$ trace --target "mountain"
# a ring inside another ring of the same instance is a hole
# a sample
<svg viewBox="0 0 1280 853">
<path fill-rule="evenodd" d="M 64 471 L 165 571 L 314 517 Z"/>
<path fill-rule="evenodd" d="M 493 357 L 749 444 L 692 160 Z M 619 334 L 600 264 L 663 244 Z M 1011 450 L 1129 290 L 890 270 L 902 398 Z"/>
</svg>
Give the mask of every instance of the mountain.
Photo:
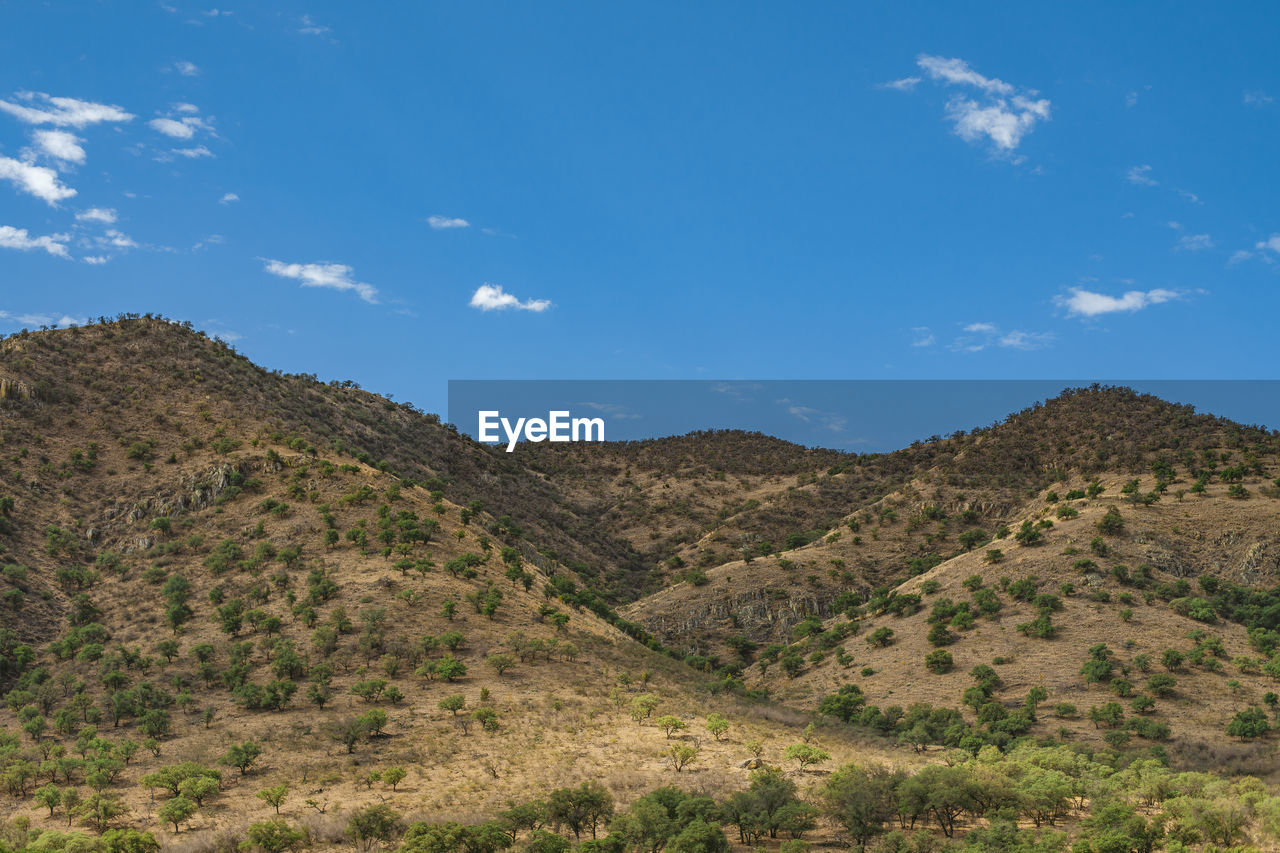
<svg viewBox="0 0 1280 853">
<path fill-rule="evenodd" d="M 650 793 L 671 785 L 721 804 L 699 815 L 749 846 L 790 831 L 822 846 L 847 845 L 854 836 L 831 791 L 853 777 L 827 767 L 892 768 L 895 792 L 950 769 L 1013 787 L 1069 756 L 1073 795 L 1049 822 L 1079 841 L 1124 792 L 1119 773 L 1139 773 L 1178 793 L 1140 806 L 1189 846 L 1216 802 L 1249 800 L 1225 842 L 1272 843 L 1276 747 L 1267 737 L 1280 670 L 1279 436 L 1119 388 L 1078 388 L 989 426 L 873 456 L 809 449 L 758 434 L 724 431 L 597 446 L 522 445 L 513 455 L 475 443 L 432 416 L 346 384 L 268 371 L 181 323 L 126 316 L 80 328 L 20 333 L 0 341 L 0 819 L 0 849 L 147 850 L 146 832 L 167 848 L 264 849 L 391 841 L 413 820 L 405 845 L 474 852 L 580 841 L 550 804 L 584 781 L 598 783 L 618 808 L 607 850 L 641 846 Z M 987 791 L 952 813 L 933 804 L 901 822 L 935 840 L 1045 829 L 1031 799 Z M 772 784 L 792 791 L 787 820 L 742 805 Z M 279 818 L 306 837 L 262 836 L 283 784 Z M 645 849 L 660 849 L 690 826 L 671 804 L 670 824 Z"/>
</svg>

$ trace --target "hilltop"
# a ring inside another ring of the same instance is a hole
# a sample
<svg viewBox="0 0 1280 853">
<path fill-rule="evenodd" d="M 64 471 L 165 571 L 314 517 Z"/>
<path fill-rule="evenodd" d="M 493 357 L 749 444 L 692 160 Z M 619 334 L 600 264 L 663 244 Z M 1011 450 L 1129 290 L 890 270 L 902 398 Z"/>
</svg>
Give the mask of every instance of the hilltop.
<svg viewBox="0 0 1280 853">
<path fill-rule="evenodd" d="M 1193 846 L 1209 838 L 1201 825 L 1223 802 L 1249 802 L 1221 843 L 1273 839 L 1275 745 L 1267 738 L 1280 674 L 1280 437 L 1122 388 L 1078 388 L 991 425 L 872 456 L 808 449 L 760 434 L 725 431 L 589 447 L 524 445 L 511 455 L 473 442 L 434 417 L 344 383 L 268 371 L 185 325 L 143 317 L 12 336 L 0 342 L 0 775 L 0 846 L 123 850 L 118 830 L 150 831 L 166 848 L 228 850 L 276 812 L 258 793 L 286 786 L 280 816 L 314 848 L 346 843 L 353 823 L 383 807 L 421 828 L 410 833 L 410 848 L 477 853 L 544 843 L 557 853 L 579 840 L 542 804 L 555 790 L 596 782 L 616 806 L 610 845 L 640 848 L 648 793 L 668 784 L 705 799 L 697 823 L 727 827 L 741 846 L 777 845 L 790 833 L 823 847 L 847 846 L 855 834 L 832 800 L 838 765 L 885 769 L 894 791 L 932 790 L 903 827 L 931 830 L 911 843 L 999 832 L 1080 839 L 1112 804 L 1167 823 L 1173 840 Z M 1049 811 L 1015 791 L 1051 767 L 1073 786 Z M 742 799 L 763 785 L 791 790 L 786 820 Z M 441 841 L 447 820 L 478 828 L 496 818 L 502 839 Z M 674 807 L 656 848 L 718 850 L 672 840 L 691 825 Z M 217 768 L 222 775 L 208 791 L 164 779 Z M 1132 801 L 1134 773 L 1167 793 Z M 935 799 L 953 788 L 973 794 L 952 813 Z M 104 836 L 67 840 L 67 824 Z M 185 797 L 193 812 L 171 820 Z"/>
</svg>

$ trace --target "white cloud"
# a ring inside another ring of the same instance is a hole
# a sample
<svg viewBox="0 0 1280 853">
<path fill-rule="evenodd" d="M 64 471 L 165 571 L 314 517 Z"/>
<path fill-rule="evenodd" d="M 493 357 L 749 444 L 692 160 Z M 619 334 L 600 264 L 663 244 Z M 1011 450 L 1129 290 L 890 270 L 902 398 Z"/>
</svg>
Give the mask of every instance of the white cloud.
<svg viewBox="0 0 1280 853">
<path fill-rule="evenodd" d="M 1137 185 L 1148 186 L 1156 186 L 1159 182 L 1149 177 L 1152 167 L 1146 164 L 1142 165 L 1131 167 L 1126 174 L 1126 180 L 1130 183 Z"/>
<path fill-rule="evenodd" d="M 1244 93 L 1243 98 L 1243 103 L 1247 105 L 1258 107 L 1264 106 L 1274 102 L 1274 98 L 1262 91 L 1258 90 Z"/>
<path fill-rule="evenodd" d="M 226 241 L 221 234 L 211 234 L 196 243 L 191 247 L 193 252 L 202 250 L 212 245 L 221 245 Z"/>
<path fill-rule="evenodd" d="M 103 122 L 127 122 L 135 117 L 119 107 L 63 97 L 52 97 L 43 93 L 23 92 L 16 95 L 16 99 L 32 103 L 38 103 L 42 106 L 31 106 L 0 100 L 0 111 L 8 113 L 24 123 L 33 124 L 51 124 L 56 126 L 80 128 Z"/>
<path fill-rule="evenodd" d="M 470 227 L 470 223 L 466 219 L 437 215 L 428 217 L 427 222 L 432 229 L 440 230 L 465 228 Z"/>
<path fill-rule="evenodd" d="M 82 258 L 82 262 L 92 265 L 102 265 L 108 262 L 109 258 L 106 256 L 99 255 L 101 256 L 86 256 Z"/>
<path fill-rule="evenodd" d="M 912 347 L 927 347 L 931 346 L 936 342 L 936 338 L 929 327 L 925 326 L 912 328 L 913 336 Z"/>
<path fill-rule="evenodd" d="M 1014 87 L 998 79 L 985 77 L 972 69 L 965 61 L 957 58 L 946 58 L 921 54 L 917 59 L 917 63 L 932 79 L 941 80 L 949 84 L 970 86 L 995 95 L 1011 95 L 1014 91 Z"/>
<path fill-rule="evenodd" d="M 331 27 L 315 24 L 309 15 L 304 14 L 301 18 L 301 25 L 298 32 L 311 35 L 324 35 L 330 32 Z"/>
<path fill-rule="evenodd" d="M 1069 316 L 1094 317 L 1112 313 L 1129 312 L 1136 312 L 1152 305 L 1156 305 L 1181 298 L 1179 293 L 1165 289 L 1156 289 L 1145 291 L 1132 290 L 1116 297 L 1075 287 L 1069 289 L 1069 295 L 1055 297 L 1055 303 L 1067 309 Z"/>
<path fill-rule="evenodd" d="M 195 159 L 207 157 L 211 158 L 215 156 L 207 147 L 201 145 L 191 148 L 171 149 L 170 153 L 190 159 Z"/>
<path fill-rule="evenodd" d="M 240 201 L 238 194 L 231 192 L 227 192 L 219 199 L 219 203 L 225 205 Z"/>
<path fill-rule="evenodd" d="M 1175 250 L 1199 251 L 1214 248 L 1216 245 L 1209 234 L 1196 234 L 1194 235 L 1184 235 L 1180 238 L 1175 246 Z"/>
<path fill-rule="evenodd" d="M 1049 344 L 1053 338 L 1052 333 L 1033 333 L 1015 330 L 1003 335 L 997 342 L 1000 347 L 1024 350 L 1031 350 L 1038 349 Z"/>
<path fill-rule="evenodd" d="M 1197 194 L 1183 189 L 1176 189 L 1175 192 L 1176 192 L 1185 199 L 1194 204 L 1203 204 L 1203 203 Z"/>
<path fill-rule="evenodd" d="M 193 104 L 183 102 L 173 103 L 171 108 L 176 112 L 194 114 L 199 112 L 199 108 Z"/>
<path fill-rule="evenodd" d="M 193 63 L 188 61 L 179 61 L 174 63 L 174 69 L 181 75 L 191 77 L 196 76 L 200 74 L 200 68 Z"/>
<path fill-rule="evenodd" d="M 32 137 L 41 152 L 47 156 L 65 163 L 84 164 L 86 156 L 85 151 L 81 144 L 84 141 L 72 133 L 60 130 L 38 130 L 33 133 Z"/>
<path fill-rule="evenodd" d="M 175 139 L 192 139 L 197 129 L 203 126 L 203 122 L 198 118 L 186 118 L 179 120 L 163 117 L 150 120 L 147 124 L 154 130 Z"/>
<path fill-rule="evenodd" d="M 913 76 L 887 82 L 879 85 L 882 88 L 900 91 L 912 91 L 921 82 L 922 78 Z"/>
<path fill-rule="evenodd" d="M 1280 234 L 1272 234 L 1268 239 L 1260 241 L 1255 244 L 1255 250 L 1262 252 L 1268 251 L 1273 253 L 1280 254 Z M 1250 256 L 1253 253 L 1245 253 Z M 1238 252 L 1235 254 L 1239 255 L 1242 253 Z"/>
<path fill-rule="evenodd" d="M 506 293 L 501 286 L 485 283 L 477 289 L 470 300 L 469 305 L 482 311 L 514 309 L 536 312 L 542 312 L 551 306 L 551 301 L 543 299 L 532 299 L 521 302 L 516 296 Z"/>
<path fill-rule="evenodd" d="M 105 236 L 96 238 L 96 242 L 101 246 L 122 249 L 127 249 L 136 248 L 140 245 L 127 235 L 115 229 L 106 229 Z"/>
<path fill-rule="evenodd" d="M 975 353 L 994 347 L 1028 350 L 1038 349 L 1050 344 L 1054 338 L 1051 333 L 1030 332 L 1017 330 L 1002 333 L 996 324 L 988 322 L 975 322 L 963 326 L 964 335 L 957 337 L 948 347 L 951 351 Z"/>
<path fill-rule="evenodd" d="M 21 229 L 7 226 L 0 226 L 0 248 L 14 249 L 25 251 L 33 249 L 43 249 L 51 255 L 65 258 L 69 257 L 66 242 L 70 239 L 68 234 L 56 234 L 34 237 L 25 229 Z"/>
<path fill-rule="evenodd" d="M 1131 91 L 1125 95 L 1125 103 L 1126 107 L 1130 108 L 1134 107 L 1138 103 L 1139 95 L 1138 91 Z"/>
<path fill-rule="evenodd" d="M 83 221 L 96 222 L 106 224 L 114 224 L 117 219 L 117 214 L 114 209 L 102 208 L 91 208 L 77 213 L 75 217 L 78 221 Z"/>
<path fill-rule="evenodd" d="M 11 182 L 21 191 L 41 199 L 53 207 L 60 201 L 77 195 L 77 191 L 62 184 L 59 180 L 57 172 L 49 168 L 19 161 L 8 157 L 0 156 L 0 178 Z"/>
<path fill-rule="evenodd" d="M 277 260 L 261 259 L 266 262 L 265 271 L 274 275 L 299 281 L 303 287 L 319 287 L 345 291 L 354 291 L 366 302 L 377 303 L 377 289 L 369 284 L 355 281 L 352 277 L 353 269 L 349 266 L 327 262 L 303 264 L 282 262 Z"/>
<path fill-rule="evenodd" d="M 56 318 L 52 315 L 40 314 L 13 314 L 7 311 L 0 310 L 0 321 L 11 321 L 27 326 L 58 326 L 83 325 L 87 323 L 88 319 L 83 317 L 77 318 L 66 315 Z"/>
<path fill-rule="evenodd" d="M 972 144 L 987 140 L 998 154 L 1010 155 L 1038 122 L 1050 120 L 1051 103 L 1048 99 L 1038 98 L 1038 92 L 1031 89 L 1021 89 L 996 78 L 989 78 L 972 69 L 963 59 L 923 55 L 917 57 L 917 64 L 931 80 L 950 86 L 960 86 L 976 90 L 974 97 L 958 95 L 950 99 L 946 106 L 947 117 L 953 122 L 955 133 Z M 908 77 L 884 85 L 888 88 L 910 91 L 920 79 Z"/>
</svg>

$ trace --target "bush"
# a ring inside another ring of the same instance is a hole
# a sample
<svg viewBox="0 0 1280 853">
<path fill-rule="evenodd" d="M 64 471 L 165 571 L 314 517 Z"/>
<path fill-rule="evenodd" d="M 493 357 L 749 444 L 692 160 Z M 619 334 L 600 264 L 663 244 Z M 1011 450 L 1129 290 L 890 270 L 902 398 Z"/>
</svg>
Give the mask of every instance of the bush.
<svg viewBox="0 0 1280 853">
<path fill-rule="evenodd" d="M 1243 741 L 1263 736 L 1270 728 L 1266 712 L 1260 708 L 1250 708 L 1236 713 L 1226 729 L 1226 733 Z"/>
<path fill-rule="evenodd" d="M 1119 536 L 1124 532 L 1125 524 L 1122 516 L 1117 508 L 1113 505 L 1108 507 L 1107 511 L 1098 521 L 1096 525 L 1099 532 L 1107 536 Z"/>
<path fill-rule="evenodd" d="M 945 649 L 938 649 L 926 655 L 925 662 L 926 667 L 931 671 L 937 674 L 943 674 L 952 670 L 954 665 L 953 655 Z"/>
<path fill-rule="evenodd" d="M 893 629 L 886 627 L 879 627 L 866 638 L 867 645 L 874 647 L 884 647 L 890 644 L 894 635 Z"/>
</svg>

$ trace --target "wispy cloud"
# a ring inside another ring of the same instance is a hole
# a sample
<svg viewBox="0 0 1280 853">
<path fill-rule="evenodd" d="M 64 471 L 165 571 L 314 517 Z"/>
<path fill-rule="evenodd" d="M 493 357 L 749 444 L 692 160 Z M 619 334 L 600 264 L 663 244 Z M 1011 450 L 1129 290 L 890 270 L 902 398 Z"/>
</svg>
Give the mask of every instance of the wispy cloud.
<svg viewBox="0 0 1280 853">
<path fill-rule="evenodd" d="M 240 197 L 235 192 L 227 192 L 219 200 L 219 204 L 226 205 L 240 201 Z"/>
<path fill-rule="evenodd" d="M 325 35 L 332 31 L 330 27 L 316 24 L 308 14 L 303 14 L 300 20 L 300 26 L 297 32 L 310 35 Z"/>
<path fill-rule="evenodd" d="M 124 250 L 138 248 L 139 244 L 132 238 L 126 234 L 116 229 L 108 228 L 102 236 L 94 238 L 95 244 L 102 248 L 110 248 Z"/>
<path fill-rule="evenodd" d="M 77 191 L 62 184 L 55 170 L 6 157 L 0 155 L 0 180 L 6 180 L 13 184 L 18 190 L 40 199 L 52 206 L 57 206 L 58 202 L 76 195 Z"/>
<path fill-rule="evenodd" d="M 215 155 L 204 145 L 194 147 L 170 149 L 171 154 L 191 159 L 208 158 L 213 158 Z"/>
<path fill-rule="evenodd" d="M 1200 251 L 1210 249 L 1215 247 L 1215 243 L 1209 234 L 1202 234 L 1188 235 L 1190 234 L 1181 236 L 1175 245 L 1175 250 L 1182 251 Z"/>
<path fill-rule="evenodd" d="M 25 326 L 56 326 L 65 327 L 73 325 L 83 325 L 89 321 L 86 317 L 74 317 L 64 314 L 60 316 L 54 315 L 29 313 L 15 314 L 0 309 L 0 321 L 6 321 L 11 325 L 16 323 Z"/>
<path fill-rule="evenodd" d="M 880 88 L 883 88 L 898 91 L 912 91 L 923 79 L 917 76 L 910 76 L 880 84 Z"/>
<path fill-rule="evenodd" d="M 1245 92 L 1243 96 L 1243 103 L 1250 106 L 1261 107 L 1274 103 L 1275 98 L 1260 90 Z"/>
<path fill-rule="evenodd" d="M 37 130 L 31 135 L 39 153 L 63 163 L 75 164 L 79 165 L 84 163 L 86 159 L 86 153 L 81 144 L 84 141 L 71 132 L 59 130 Z"/>
<path fill-rule="evenodd" d="M 974 70 L 964 60 L 922 54 L 917 59 L 917 65 L 929 79 L 940 84 L 968 89 L 970 95 L 955 95 L 947 102 L 946 111 L 957 135 L 971 143 L 988 143 L 996 154 L 1009 157 L 1038 123 L 1050 120 L 1051 102 L 1034 89 L 1022 89 L 997 78 L 989 78 Z M 907 91 L 913 90 L 922 78 L 908 77 L 883 84 L 885 88 Z"/>
<path fill-rule="evenodd" d="M 17 103 L 0 100 L 0 110 L 13 116 L 22 122 L 35 125 L 50 124 L 55 126 L 81 128 L 103 122 L 127 122 L 135 117 L 119 107 L 64 97 L 53 97 L 44 93 L 30 92 L 20 92 L 15 95 L 15 99 L 26 103 Z"/>
<path fill-rule="evenodd" d="M 1014 330 L 1000 337 L 997 343 L 1000 347 L 1024 350 L 1032 350 L 1041 348 L 1050 344 L 1053 338 L 1052 333 L 1036 333 Z"/>
<path fill-rule="evenodd" d="M 962 325 L 963 334 L 955 338 L 948 347 L 951 351 L 974 353 L 995 347 L 1000 348 L 1026 350 L 1040 349 L 1052 343 L 1053 337 L 1052 333 L 1015 330 L 1004 332 L 993 322 L 974 322 Z"/>
<path fill-rule="evenodd" d="M 0 248 L 28 251 L 35 249 L 41 249 L 54 256 L 65 258 L 69 257 L 66 244 L 71 236 L 67 234 L 55 234 L 40 236 L 33 236 L 25 229 L 16 228 L 7 226 L 0 226 Z"/>
<path fill-rule="evenodd" d="M 932 332 L 930 328 L 926 326 L 912 327 L 913 338 L 911 346 L 916 347 L 930 347 L 936 343 L 936 337 Z"/>
<path fill-rule="evenodd" d="M 1131 167 L 1126 174 L 1126 180 L 1132 184 L 1144 186 L 1157 186 L 1159 182 L 1150 177 L 1152 167 L 1145 164 Z"/>
<path fill-rule="evenodd" d="M 104 208 L 89 208 L 89 209 L 78 212 L 75 217 L 78 221 L 87 222 L 93 222 L 105 224 L 114 224 L 117 220 L 117 213 L 114 209 Z"/>
<path fill-rule="evenodd" d="M 544 299 L 532 299 L 521 302 L 516 296 L 505 292 L 501 286 L 486 283 L 479 287 L 474 293 L 469 303 L 470 307 L 485 311 L 514 309 L 539 313 L 551 307 L 551 301 Z"/>
<path fill-rule="evenodd" d="M 1069 316 L 1089 318 L 1115 313 L 1133 313 L 1154 305 L 1180 299 L 1182 294 L 1166 289 L 1153 289 L 1148 291 L 1130 290 L 1118 297 L 1076 287 L 1069 289 L 1067 294 L 1055 297 L 1055 304 L 1067 310 Z"/>
<path fill-rule="evenodd" d="M 436 230 L 461 229 L 470 227 L 470 223 L 466 220 L 461 218 L 438 215 L 431 215 L 427 220 L 430 227 Z"/>
<path fill-rule="evenodd" d="M 181 75 L 191 77 L 197 76 L 201 73 L 199 67 L 190 61 L 176 61 L 173 66 L 174 70 Z"/>
<path fill-rule="evenodd" d="M 148 125 L 155 131 L 175 139 L 188 140 L 194 137 L 197 131 L 209 128 L 207 123 L 198 116 L 187 116 L 180 119 L 165 117 L 156 118 L 149 121 Z"/>
<path fill-rule="evenodd" d="M 277 276 L 298 281 L 304 287 L 315 287 L 354 292 L 363 300 L 370 303 L 377 304 L 377 289 L 371 285 L 353 279 L 353 270 L 350 266 L 327 262 L 300 264 L 262 258 L 266 265 L 265 271 Z"/>
</svg>

